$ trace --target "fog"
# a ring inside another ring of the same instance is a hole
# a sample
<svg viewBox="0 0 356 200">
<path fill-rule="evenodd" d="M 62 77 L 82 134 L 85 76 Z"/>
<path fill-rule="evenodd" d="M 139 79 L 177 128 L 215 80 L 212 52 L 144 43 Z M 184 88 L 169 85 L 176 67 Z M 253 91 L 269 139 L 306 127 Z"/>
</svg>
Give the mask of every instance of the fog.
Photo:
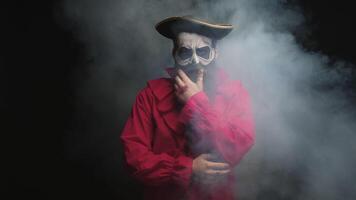
<svg viewBox="0 0 356 200">
<path fill-rule="evenodd" d="M 157 33 L 153 26 L 163 18 L 190 14 L 220 22 L 232 23 L 235 27 L 232 33 L 218 43 L 219 58 L 217 62 L 233 78 L 241 80 L 252 96 L 254 114 L 256 122 L 256 144 L 236 169 L 238 184 L 237 195 L 242 199 L 352 199 L 356 194 L 356 158 L 353 154 L 356 150 L 353 143 L 356 139 L 355 109 L 351 103 L 350 94 L 347 90 L 347 84 L 350 77 L 350 64 L 344 61 L 331 62 L 327 56 L 317 52 L 307 51 L 297 42 L 296 37 L 308 31 L 302 11 L 297 4 L 281 0 L 260 1 L 256 0 L 198 1 L 176 1 L 172 0 L 160 1 L 147 0 L 115 1 L 111 0 L 101 1 L 86 0 L 72 1 L 67 0 L 63 2 L 57 12 L 59 22 L 65 29 L 74 33 L 85 49 L 82 57 L 81 66 L 71 75 L 77 84 L 77 120 L 73 122 L 76 128 L 68 131 L 66 141 L 68 145 L 68 159 L 91 163 L 95 159 L 96 171 L 104 170 L 98 174 L 99 178 L 114 187 L 122 173 L 121 152 L 118 138 L 134 99 L 139 90 L 145 86 L 147 80 L 166 75 L 163 69 L 174 64 L 171 55 L 172 42 Z M 91 159 L 83 159 L 83 154 L 90 155 Z M 84 134 L 75 134 L 79 130 Z"/>
</svg>

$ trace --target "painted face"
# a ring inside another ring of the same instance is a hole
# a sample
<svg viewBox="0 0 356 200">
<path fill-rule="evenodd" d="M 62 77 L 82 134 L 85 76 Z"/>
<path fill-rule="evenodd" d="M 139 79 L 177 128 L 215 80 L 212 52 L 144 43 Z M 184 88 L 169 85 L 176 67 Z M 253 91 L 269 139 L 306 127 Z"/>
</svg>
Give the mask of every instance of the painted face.
<svg viewBox="0 0 356 200">
<path fill-rule="evenodd" d="M 208 65 L 215 59 L 216 55 L 215 49 L 212 46 L 212 39 L 204 36 L 193 33 L 181 32 L 177 37 L 177 48 L 174 54 L 174 59 L 177 65 L 183 67 L 191 66 L 195 66 L 194 69 L 201 65 L 204 66 Z"/>
</svg>

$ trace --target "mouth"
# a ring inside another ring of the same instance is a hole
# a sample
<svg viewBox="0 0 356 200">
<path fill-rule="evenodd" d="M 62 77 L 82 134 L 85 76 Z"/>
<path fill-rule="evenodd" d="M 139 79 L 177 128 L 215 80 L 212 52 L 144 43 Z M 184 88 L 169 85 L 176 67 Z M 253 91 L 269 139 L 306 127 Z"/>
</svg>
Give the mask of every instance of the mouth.
<svg viewBox="0 0 356 200">
<path fill-rule="evenodd" d="M 177 67 L 181 69 L 186 73 L 189 74 L 189 73 L 193 73 L 199 70 L 200 69 L 204 68 L 204 66 L 200 64 L 189 64 L 191 65 L 181 66 Z"/>
<path fill-rule="evenodd" d="M 194 82 L 196 82 L 198 73 L 198 70 L 203 69 L 204 69 L 204 66 L 200 64 L 193 64 L 186 66 L 182 67 L 178 67 L 185 72 L 190 79 Z"/>
<path fill-rule="evenodd" d="M 177 70 L 180 69 L 184 71 L 191 79 L 192 77 L 192 75 L 197 73 L 198 70 L 204 68 L 202 65 L 198 64 L 190 64 L 192 65 L 182 66 L 178 66 L 171 68 L 167 68 L 165 69 L 166 71 L 170 76 L 170 77 L 174 78 L 177 74 Z"/>
</svg>

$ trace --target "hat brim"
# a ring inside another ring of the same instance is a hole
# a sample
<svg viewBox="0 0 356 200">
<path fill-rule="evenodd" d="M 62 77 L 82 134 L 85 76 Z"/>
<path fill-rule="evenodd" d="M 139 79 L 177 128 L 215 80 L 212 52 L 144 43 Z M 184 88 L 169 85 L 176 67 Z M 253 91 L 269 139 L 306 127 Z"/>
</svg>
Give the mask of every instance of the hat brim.
<svg viewBox="0 0 356 200">
<path fill-rule="evenodd" d="M 158 32 L 162 35 L 166 37 L 171 39 L 175 39 L 178 34 L 182 32 L 187 32 L 196 33 L 217 40 L 221 39 L 227 35 L 233 30 L 233 26 L 228 24 L 213 24 L 202 20 L 183 16 L 185 17 L 171 17 L 161 21 L 161 22 L 157 23 L 155 27 Z"/>
</svg>

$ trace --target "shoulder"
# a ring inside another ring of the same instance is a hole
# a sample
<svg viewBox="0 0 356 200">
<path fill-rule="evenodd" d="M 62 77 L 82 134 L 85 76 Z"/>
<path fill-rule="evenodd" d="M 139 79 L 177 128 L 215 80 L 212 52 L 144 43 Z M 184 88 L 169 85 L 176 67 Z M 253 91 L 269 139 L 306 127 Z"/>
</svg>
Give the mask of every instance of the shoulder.
<svg viewBox="0 0 356 200">
<path fill-rule="evenodd" d="M 221 95 L 228 101 L 236 103 L 239 102 L 239 104 L 244 105 L 248 105 L 251 100 L 250 96 L 248 91 L 240 80 L 228 80 L 227 82 L 226 80 L 220 89 L 220 95 Z"/>
<path fill-rule="evenodd" d="M 227 80 L 221 85 L 220 90 L 225 93 L 229 93 L 233 95 L 240 94 L 248 94 L 248 92 L 246 88 L 240 80 Z"/>
<path fill-rule="evenodd" d="M 231 80 L 230 87 L 234 89 L 236 91 L 240 93 L 248 93 L 247 89 L 246 88 L 243 83 L 239 80 Z"/>
<path fill-rule="evenodd" d="M 233 95 L 237 93 L 247 93 L 247 91 L 244 86 L 240 80 L 235 80 L 230 78 L 229 74 L 222 68 L 218 68 L 217 73 L 218 80 L 219 85 L 218 87 L 220 91 L 226 94 L 231 94 Z"/>
</svg>

